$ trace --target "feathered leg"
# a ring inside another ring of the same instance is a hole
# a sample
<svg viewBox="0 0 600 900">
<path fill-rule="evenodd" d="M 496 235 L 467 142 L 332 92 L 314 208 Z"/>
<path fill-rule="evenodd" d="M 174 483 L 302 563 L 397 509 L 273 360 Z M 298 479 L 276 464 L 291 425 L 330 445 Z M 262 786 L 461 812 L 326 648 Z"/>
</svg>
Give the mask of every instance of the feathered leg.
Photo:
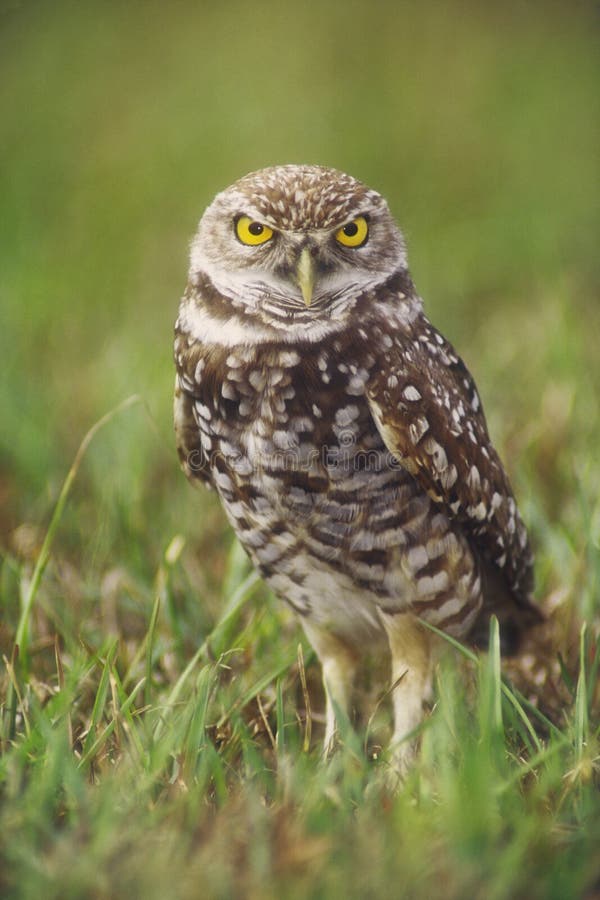
<svg viewBox="0 0 600 900">
<path fill-rule="evenodd" d="M 432 637 L 412 614 L 393 615 L 380 613 L 388 638 L 391 654 L 392 695 L 394 714 L 394 729 L 391 744 L 394 763 L 400 775 L 405 774 L 414 756 L 416 742 L 405 739 L 420 723 L 423 717 L 423 703 L 431 697 L 433 664 L 432 657 Z"/>
<path fill-rule="evenodd" d="M 350 705 L 353 682 L 358 663 L 356 654 L 342 641 L 328 632 L 309 623 L 303 622 L 304 628 L 309 640 L 321 662 L 326 699 L 326 724 L 324 742 L 324 754 L 329 754 L 335 747 L 337 729 L 335 707 L 347 715 L 350 713 Z"/>
</svg>

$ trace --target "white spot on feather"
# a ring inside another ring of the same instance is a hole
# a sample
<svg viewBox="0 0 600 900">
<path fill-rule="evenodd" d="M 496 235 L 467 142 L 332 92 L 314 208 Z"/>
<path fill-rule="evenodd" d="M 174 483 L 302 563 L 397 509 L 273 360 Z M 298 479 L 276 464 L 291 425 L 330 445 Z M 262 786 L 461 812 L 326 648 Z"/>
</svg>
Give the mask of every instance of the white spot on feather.
<svg viewBox="0 0 600 900">
<path fill-rule="evenodd" d="M 300 355 L 295 351 L 282 351 L 279 355 L 279 364 L 285 368 L 290 367 L 297 365 L 300 361 Z"/>
<path fill-rule="evenodd" d="M 208 421 L 210 421 L 212 417 L 211 411 L 209 407 L 197 401 L 195 407 L 200 417 Z"/>
<path fill-rule="evenodd" d="M 432 458 L 434 467 L 438 473 L 444 471 L 448 465 L 447 455 L 443 447 L 433 438 L 428 438 L 424 444 L 424 449 Z"/>
<path fill-rule="evenodd" d="M 221 386 L 221 393 L 224 398 L 234 401 L 237 399 L 237 392 L 233 384 L 229 381 L 224 381 Z"/>
<path fill-rule="evenodd" d="M 264 371 L 258 370 L 252 370 L 248 376 L 248 380 L 251 385 L 255 390 L 259 392 L 263 390 L 265 386 L 266 382 L 266 375 Z"/>
<path fill-rule="evenodd" d="M 410 549 L 407 555 L 407 562 L 414 574 L 425 566 L 430 561 L 426 550 L 424 546 L 419 545 Z"/>
<path fill-rule="evenodd" d="M 427 618 L 433 625 L 438 624 L 455 615 L 460 611 L 463 605 L 462 601 L 455 597 L 446 602 L 437 610 L 433 609 L 428 612 Z"/>
<path fill-rule="evenodd" d="M 418 389 L 413 385 L 407 385 L 402 392 L 402 396 L 407 400 L 411 402 L 415 402 L 423 398 Z"/>
<path fill-rule="evenodd" d="M 481 484 L 480 479 L 480 474 L 478 468 L 474 465 L 472 465 L 469 472 L 467 476 L 467 483 L 470 488 L 474 490 L 478 490 Z"/>
<path fill-rule="evenodd" d="M 424 576 L 418 579 L 417 584 L 417 591 L 420 596 L 436 594 L 446 589 L 449 585 L 449 580 L 447 572 L 443 570 L 432 576 Z"/>
<path fill-rule="evenodd" d="M 350 425 L 359 415 L 359 410 L 357 406 L 352 404 L 341 409 L 336 412 L 335 417 L 336 424 L 342 427 Z"/>
<path fill-rule="evenodd" d="M 444 488 L 448 490 L 456 483 L 458 476 L 457 467 L 452 463 L 445 471 L 441 473 L 440 478 L 441 483 Z"/>
<path fill-rule="evenodd" d="M 416 419 L 415 422 L 411 422 L 409 426 L 409 434 L 412 442 L 415 446 L 423 436 L 429 430 L 429 425 L 428 420 L 421 416 Z"/>
<path fill-rule="evenodd" d="M 351 377 L 346 388 L 346 392 L 351 395 L 358 396 L 364 393 L 365 384 L 368 378 L 368 372 L 364 369 L 361 368 Z"/>
<path fill-rule="evenodd" d="M 205 366 L 205 358 L 200 358 L 197 363 L 194 376 L 195 379 L 198 384 L 201 380 L 201 375 L 203 370 Z"/>
</svg>

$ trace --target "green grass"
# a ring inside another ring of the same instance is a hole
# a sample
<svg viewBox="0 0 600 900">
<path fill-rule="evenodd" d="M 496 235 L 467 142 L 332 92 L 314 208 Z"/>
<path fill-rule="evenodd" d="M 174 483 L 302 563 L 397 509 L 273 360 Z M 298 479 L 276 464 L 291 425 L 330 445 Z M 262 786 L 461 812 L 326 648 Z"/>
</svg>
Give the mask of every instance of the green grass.
<svg viewBox="0 0 600 900">
<path fill-rule="evenodd" d="M 600 889 L 600 646 L 600 398 L 598 272 L 597 85 L 592 4 L 361 3 L 252 4 L 60 3 L 6 4 L 0 11 L 0 353 L 2 357 L 0 459 L 0 895 L 9 898 L 375 897 L 442 898 L 593 898 Z M 327 765 L 320 760 L 323 700 L 318 666 L 296 623 L 249 570 L 213 495 L 192 491 L 177 467 L 171 430 L 171 331 L 186 272 L 186 247 L 202 209 L 217 190 L 252 168 L 284 161 L 320 162 L 348 170 L 385 193 L 407 236 L 412 270 L 431 317 L 457 346 L 478 380 L 495 442 L 506 462 L 536 546 L 538 597 L 549 617 L 542 646 L 501 675 L 497 653 L 472 659 L 451 646 L 438 672 L 435 707 L 423 727 L 421 756 L 401 791 L 389 793 L 385 747 L 390 715 L 385 701 L 364 729 L 345 728 L 341 750 Z"/>
</svg>

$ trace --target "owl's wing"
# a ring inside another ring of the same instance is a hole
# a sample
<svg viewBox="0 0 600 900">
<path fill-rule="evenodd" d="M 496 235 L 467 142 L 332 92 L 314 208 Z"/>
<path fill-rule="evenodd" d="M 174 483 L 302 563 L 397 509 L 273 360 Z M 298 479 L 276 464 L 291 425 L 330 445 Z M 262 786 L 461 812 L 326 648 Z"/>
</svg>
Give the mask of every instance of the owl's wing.
<svg viewBox="0 0 600 900">
<path fill-rule="evenodd" d="M 450 345 L 425 318 L 419 317 L 419 329 L 384 342 L 377 372 L 366 385 L 368 399 L 374 420 L 386 446 L 400 464 L 416 478 L 434 501 L 441 506 L 449 517 L 459 521 L 480 555 L 503 573 L 506 584 L 518 605 L 530 607 L 529 598 L 533 588 L 532 556 L 525 527 L 520 517 L 508 478 L 490 440 L 477 389 L 466 367 Z"/>
<path fill-rule="evenodd" d="M 176 380 L 174 402 L 174 422 L 177 451 L 181 465 L 185 473 L 190 480 L 199 480 L 211 487 L 210 471 L 207 459 L 201 444 L 199 427 L 193 413 L 194 397 L 181 386 L 180 376 L 177 376 Z"/>
<path fill-rule="evenodd" d="M 175 440 L 181 468 L 192 482 L 199 480 L 209 487 L 212 486 L 210 467 L 200 439 L 200 429 L 195 412 L 195 404 L 200 401 L 199 387 L 197 374 L 202 367 L 200 361 L 203 351 L 201 344 L 191 347 L 187 334 L 182 328 L 178 318 L 175 327 L 175 342 L 174 351 L 176 372 L 175 381 L 175 396 L 173 406 L 173 415 L 175 426 Z"/>
</svg>

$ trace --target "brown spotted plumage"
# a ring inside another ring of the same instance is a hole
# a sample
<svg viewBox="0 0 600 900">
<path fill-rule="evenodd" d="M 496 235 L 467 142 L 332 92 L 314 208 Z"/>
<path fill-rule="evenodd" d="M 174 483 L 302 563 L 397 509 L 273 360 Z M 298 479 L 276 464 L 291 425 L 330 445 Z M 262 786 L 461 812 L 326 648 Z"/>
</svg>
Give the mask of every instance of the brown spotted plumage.
<svg viewBox="0 0 600 900">
<path fill-rule="evenodd" d="M 391 652 L 395 722 L 393 743 L 400 767 L 411 753 L 403 738 L 418 724 L 431 679 L 431 638 L 421 619 L 461 639 L 477 636 L 492 612 L 497 614 L 510 640 L 539 617 L 532 603 L 532 560 L 526 533 L 504 469 L 490 441 L 479 397 L 471 376 L 449 343 L 428 323 L 408 272 L 404 242 L 381 196 L 344 174 L 318 166 L 281 166 L 248 175 L 216 198 L 204 215 L 192 246 L 190 276 L 176 325 L 175 423 L 180 460 L 187 475 L 215 487 L 236 534 L 270 587 L 297 612 L 322 663 L 328 703 L 325 742 L 330 747 L 335 735 L 335 705 L 348 710 L 352 680 L 361 655 L 388 647 Z"/>
</svg>

